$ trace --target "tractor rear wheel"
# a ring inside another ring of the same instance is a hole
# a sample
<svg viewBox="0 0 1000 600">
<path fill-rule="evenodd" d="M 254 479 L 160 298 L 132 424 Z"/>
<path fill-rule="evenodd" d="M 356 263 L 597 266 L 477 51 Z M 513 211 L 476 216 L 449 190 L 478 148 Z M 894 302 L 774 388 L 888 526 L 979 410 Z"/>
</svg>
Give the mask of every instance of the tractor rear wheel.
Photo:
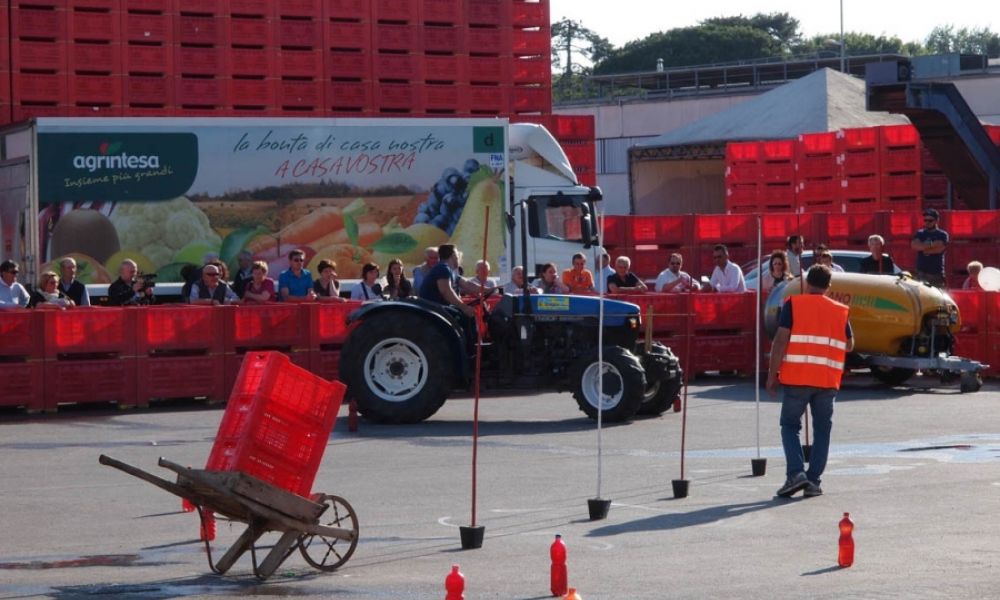
<svg viewBox="0 0 1000 600">
<path fill-rule="evenodd" d="M 602 421 L 613 422 L 628 422 L 634 417 L 643 401 L 646 389 L 645 374 L 638 358 L 627 350 L 618 346 L 607 346 L 603 351 L 604 366 L 603 373 L 595 351 L 577 361 L 571 372 L 571 379 L 575 398 L 581 411 L 592 419 L 597 419 L 599 409 L 602 414 Z M 599 373 L 602 395 L 598 394 Z"/>
</svg>

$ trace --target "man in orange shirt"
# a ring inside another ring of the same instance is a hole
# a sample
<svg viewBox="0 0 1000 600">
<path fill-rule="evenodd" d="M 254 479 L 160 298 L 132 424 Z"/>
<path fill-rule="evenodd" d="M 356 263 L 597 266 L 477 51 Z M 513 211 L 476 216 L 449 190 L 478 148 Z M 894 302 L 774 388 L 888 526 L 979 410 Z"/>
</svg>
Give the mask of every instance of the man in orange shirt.
<svg viewBox="0 0 1000 600">
<path fill-rule="evenodd" d="M 830 286 L 831 270 L 823 265 L 814 265 L 809 269 L 806 279 L 806 294 L 792 296 L 784 303 L 779 316 L 779 327 L 773 341 L 767 385 L 768 394 L 775 396 L 779 382 L 784 386 L 780 421 L 782 442 L 786 461 L 786 483 L 776 492 L 779 497 L 790 497 L 802 489 L 806 497 L 822 496 L 821 477 L 827 462 L 835 398 L 840 386 L 846 353 L 853 349 L 853 335 L 848 318 L 848 307 L 825 296 Z M 802 416 L 808 406 L 811 410 L 814 426 L 814 437 L 808 472 L 804 470 L 804 457 L 799 437 Z"/>
<path fill-rule="evenodd" d="M 570 289 L 569 294 L 592 294 L 596 293 L 593 276 L 592 272 L 586 269 L 586 258 L 584 254 L 580 253 L 575 253 L 572 258 L 572 267 L 564 271 L 562 275 L 562 281 Z"/>
</svg>

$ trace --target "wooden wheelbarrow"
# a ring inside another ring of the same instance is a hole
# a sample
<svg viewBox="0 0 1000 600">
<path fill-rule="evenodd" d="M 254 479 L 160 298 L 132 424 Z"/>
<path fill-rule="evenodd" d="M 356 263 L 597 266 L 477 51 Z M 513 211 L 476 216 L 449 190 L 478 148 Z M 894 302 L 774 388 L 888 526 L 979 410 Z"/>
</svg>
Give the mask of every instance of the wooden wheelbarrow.
<svg viewBox="0 0 1000 600">
<path fill-rule="evenodd" d="M 325 494 L 314 494 L 307 499 L 240 472 L 210 471 L 185 467 L 160 457 L 158 465 L 177 473 L 177 482 L 172 482 L 105 455 L 101 455 L 98 462 L 125 472 L 187 500 L 197 508 L 203 523 L 206 517 L 205 511 L 211 511 L 235 521 L 246 523 L 248 527 L 217 563 L 213 563 L 209 540 L 205 540 L 209 566 L 214 573 L 225 574 L 248 549 L 251 553 L 254 574 L 259 580 L 267 579 L 297 548 L 308 564 L 321 571 L 334 571 L 348 560 L 356 548 L 359 531 L 356 513 L 349 503 L 341 497 Z M 282 532 L 281 537 L 258 565 L 255 542 L 268 531 Z"/>
</svg>

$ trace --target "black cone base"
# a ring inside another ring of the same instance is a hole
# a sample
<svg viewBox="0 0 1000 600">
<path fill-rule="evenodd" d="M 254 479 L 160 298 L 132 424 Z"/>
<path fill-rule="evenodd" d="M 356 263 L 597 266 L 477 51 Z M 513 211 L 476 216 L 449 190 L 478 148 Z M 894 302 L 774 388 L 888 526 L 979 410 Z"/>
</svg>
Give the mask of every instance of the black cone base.
<svg viewBox="0 0 1000 600">
<path fill-rule="evenodd" d="M 482 547 L 484 539 L 485 526 L 460 526 L 461 545 L 463 550 L 478 549 Z"/>
<path fill-rule="evenodd" d="M 606 499 L 597 498 L 593 499 L 588 499 L 588 503 L 589 517 L 591 521 L 602 520 L 607 517 L 611 504 L 611 499 Z"/>
<path fill-rule="evenodd" d="M 672 481 L 673 494 L 675 499 L 684 498 L 688 496 L 690 480 L 676 479 Z"/>
<path fill-rule="evenodd" d="M 752 472 L 752 476 L 756 477 L 765 476 L 766 470 L 767 458 L 756 458 L 751 460 Z"/>
</svg>

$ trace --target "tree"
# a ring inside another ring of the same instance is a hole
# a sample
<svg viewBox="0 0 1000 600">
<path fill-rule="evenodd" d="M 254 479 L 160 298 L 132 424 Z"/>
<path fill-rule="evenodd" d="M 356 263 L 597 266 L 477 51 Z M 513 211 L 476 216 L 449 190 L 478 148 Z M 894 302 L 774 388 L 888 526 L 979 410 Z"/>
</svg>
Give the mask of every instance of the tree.
<svg viewBox="0 0 1000 600">
<path fill-rule="evenodd" d="M 564 78 L 575 72 L 578 73 L 595 63 L 599 62 L 611 54 L 613 47 L 609 41 L 588 28 L 582 26 L 579 22 L 564 18 L 551 26 L 553 67 L 562 71 Z M 583 64 L 585 60 L 588 64 Z"/>
<path fill-rule="evenodd" d="M 780 46 L 785 53 L 801 42 L 801 35 L 798 30 L 801 23 L 787 13 L 771 13 L 767 14 L 759 13 L 750 17 L 745 17 L 741 15 L 734 17 L 723 17 L 708 19 L 700 23 L 704 26 L 709 25 L 728 27 L 747 27 L 767 32 Z"/>
<path fill-rule="evenodd" d="M 652 34 L 641 40 L 630 42 L 594 67 L 594 73 L 621 73 L 639 71 L 653 71 L 656 67 L 658 59 L 663 59 L 665 67 L 676 67 L 761 58 L 781 54 L 781 43 L 764 30 L 740 25 L 735 26 L 708 24 L 694 27 L 680 28 Z"/>
<path fill-rule="evenodd" d="M 906 44 L 898 37 L 875 36 L 871 34 L 854 32 L 845 32 L 844 41 L 847 55 L 881 54 L 912 54 L 913 44 Z M 805 54 L 831 52 L 840 55 L 840 37 L 839 32 L 814 36 L 793 49 L 795 54 Z"/>
<path fill-rule="evenodd" d="M 956 30 L 950 25 L 936 27 L 925 40 L 925 44 L 932 53 L 950 53 L 955 52 L 971 54 L 984 54 L 992 58 L 1000 58 L 1000 36 L 984 27 L 975 29 L 963 28 Z"/>
</svg>

